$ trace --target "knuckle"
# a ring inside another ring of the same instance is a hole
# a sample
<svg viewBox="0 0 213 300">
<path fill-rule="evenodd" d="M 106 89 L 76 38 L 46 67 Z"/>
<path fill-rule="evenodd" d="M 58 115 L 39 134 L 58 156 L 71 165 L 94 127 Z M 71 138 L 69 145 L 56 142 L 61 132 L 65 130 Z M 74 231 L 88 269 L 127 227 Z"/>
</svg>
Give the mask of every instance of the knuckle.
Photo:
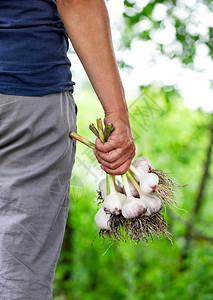
<svg viewBox="0 0 213 300">
<path fill-rule="evenodd" d="M 114 154 L 113 153 L 109 153 L 107 158 L 108 162 L 112 163 L 114 160 Z"/>
<path fill-rule="evenodd" d="M 119 163 L 115 163 L 111 165 L 113 166 L 111 168 L 115 170 L 115 169 L 119 168 L 120 164 Z"/>
<path fill-rule="evenodd" d="M 126 171 L 127 171 L 125 166 L 122 165 L 119 169 L 119 173 L 121 173 L 118 175 L 124 175 L 122 174 L 126 173 Z"/>
<path fill-rule="evenodd" d="M 112 149 L 113 148 L 115 143 L 114 140 L 113 140 L 109 138 L 109 139 L 105 144 L 106 149 L 109 151 L 109 149 Z"/>
<path fill-rule="evenodd" d="M 133 141 L 132 146 L 134 152 L 136 149 L 135 143 Z"/>
<path fill-rule="evenodd" d="M 130 157 L 134 157 L 136 152 L 136 151 L 135 147 L 132 152 L 131 150 Z"/>
<path fill-rule="evenodd" d="M 117 149 L 113 150 L 110 154 L 109 152 L 109 158 L 110 162 L 116 162 L 121 156 L 121 154 L 119 150 Z"/>
<path fill-rule="evenodd" d="M 99 154 L 97 152 L 93 154 L 95 155 L 95 156 L 98 160 Z"/>
<path fill-rule="evenodd" d="M 112 170 L 108 168 L 105 168 L 104 171 L 109 174 L 114 175 L 116 175 L 116 173 Z"/>
<path fill-rule="evenodd" d="M 98 149 L 101 145 L 100 142 L 100 140 L 98 138 L 95 140 L 95 144 Z"/>
<path fill-rule="evenodd" d="M 99 151 L 98 156 L 99 158 L 104 159 L 104 153 L 100 152 Z"/>
<path fill-rule="evenodd" d="M 113 170 L 112 165 L 111 163 L 107 163 L 107 168 L 111 170 L 112 168 Z"/>
<path fill-rule="evenodd" d="M 134 157 L 136 153 L 136 149 L 134 147 L 133 156 Z"/>
<path fill-rule="evenodd" d="M 132 153 L 133 151 L 135 154 L 136 148 L 134 144 L 133 149 Z"/>
<path fill-rule="evenodd" d="M 132 143 L 129 139 L 126 144 L 126 148 L 131 148 L 132 147 Z"/>
</svg>

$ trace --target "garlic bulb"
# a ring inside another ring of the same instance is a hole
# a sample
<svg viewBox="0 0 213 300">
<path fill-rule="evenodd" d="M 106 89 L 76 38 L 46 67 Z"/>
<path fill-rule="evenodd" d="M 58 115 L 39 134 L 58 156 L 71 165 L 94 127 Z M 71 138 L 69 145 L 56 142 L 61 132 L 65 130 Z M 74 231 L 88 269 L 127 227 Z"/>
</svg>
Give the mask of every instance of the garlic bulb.
<svg viewBox="0 0 213 300">
<path fill-rule="evenodd" d="M 151 162 L 150 161 L 147 157 L 139 156 L 141 157 L 137 157 L 134 161 L 133 163 L 137 163 L 142 161 L 147 162 L 151 167 Z"/>
<path fill-rule="evenodd" d="M 122 211 L 122 215 L 125 217 L 123 218 L 129 219 L 134 218 L 140 215 L 145 213 L 146 210 L 141 200 L 135 197 L 131 194 L 130 186 L 126 174 L 123 174 L 122 177 L 123 182 L 125 190 L 127 197 L 127 199 L 123 206 Z"/>
<path fill-rule="evenodd" d="M 101 195 L 102 199 L 105 199 L 106 197 L 106 180 L 104 177 L 99 183 L 99 188 Z"/>
<path fill-rule="evenodd" d="M 138 197 L 139 199 L 139 195 L 140 196 L 138 191 L 130 180 L 128 180 L 128 182 L 131 194 L 135 197 Z"/>
<path fill-rule="evenodd" d="M 122 216 L 123 214 L 124 218 L 129 219 L 137 217 L 140 215 L 145 213 L 146 212 L 146 208 L 144 207 L 143 202 L 139 199 L 132 196 L 131 196 L 127 198 L 127 200 L 123 206 L 122 211 Z"/>
<path fill-rule="evenodd" d="M 106 180 L 104 177 L 99 183 L 99 188 L 101 195 L 102 199 L 104 199 L 105 200 L 107 192 L 105 191 L 107 190 L 106 187 Z M 117 180 L 115 182 L 115 187 L 116 191 L 121 192 L 119 193 L 123 193 L 123 186 L 121 182 Z"/>
<path fill-rule="evenodd" d="M 153 214 L 158 212 L 162 207 L 162 205 L 161 201 L 158 197 L 153 195 L 148 195 L 150 196 L 143 196 L 141 199 L 144 203 L 147 210 L 145 214 L 145 215 L 149 216 Z"/>
<path fill-rule="evenodd" d="M 140 178 L 140 188 L 142 193 L 146 195 L 154 192 L 159 182 L 159 178 L 156 174 L 152 173 L 149 173 Z"/>
<path fill-rule="evenodd" d="M 115 193 L 111 192 L 108 196 L 107 195 L 103 203 L 103 207 L 105 211 L 112 214 L 119 215 L 121 213 L 123 205 L 126 200 L 126 196 L 123 194 L 117 192 Z"/>
<path fill-rule="evenodd" d="M 117 192 L 124 193 L 124 187 L 122 183 L 118 180 L 116 178 L 115 183 L 115 188 Z"/>
<path fill-rule="evenodd" d="M 109 219 L 110 219 L 110 215 L 105 212 L 102 206 L 98 211 L 95 216 L 95 222 L 97 226 L 101 229 L 110 230 Z"/>
<path fill-rule="evenodd" d="M 109 213 L 119 215 L 121 212 L 123 205 L 126 200 L 126 195 L 123 194 L 119 192 L 118 193 L 115 186 L 114 177 L 111 175 L 108 176 L 109 182 L 110 194 L 106 196 L 105 201 L 104 199 L 103 206 L 104 210 Z"/>
<path fill-rule="evenodd" d="M 144 175 L 150 172 L 151 168 L 151 164 L 149 159 L 145 157 L 139 157 L 135 159 L 132 164 L 142 175 Z"/>
</svg>

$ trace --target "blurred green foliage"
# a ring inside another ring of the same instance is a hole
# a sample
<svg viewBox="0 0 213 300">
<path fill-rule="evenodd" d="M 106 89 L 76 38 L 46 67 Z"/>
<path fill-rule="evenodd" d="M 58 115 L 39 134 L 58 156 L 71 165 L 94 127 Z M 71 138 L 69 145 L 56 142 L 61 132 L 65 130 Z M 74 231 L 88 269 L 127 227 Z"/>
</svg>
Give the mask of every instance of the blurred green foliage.
<svg viewBox="0 0 213 300">
<path fill-rule="evenodd" d="M 199 46 L 204 44 L 210 57 L 213 59 L 213 24 L 212 20 L 213 4 L 212 0 L 197 0 L 193 1 L 171 0 L 158 0 L 150 1 L 128 0 L 124 0 L 125 10 L 123 14 L 125 21 L 125 25 L 122 32 L 124 47 L 131 47 L 132 42 L 136 39 L 145 41 L 150 40 L 154 41 L 158 46 L 163 54 L 167 55 L 171 58 L 178 58 L 183 64 L 192 66 L 198 45 Z M 166 32 L 167 38 L 157 42 L 155 37 L 161 35 L 162 32 Z"/>
<path fill-rule="evenodd" d="M 71 196 L 70 211 L 63 246 L 57 267 L 54 285 L 54 300 L 105 300 L 109 299 L 118 300 L 129 300 L 182 299 L 209 300 L 213 299 L 213 270 L 212 266 L 213 248 L 212 240 L 205 239 L 204 237 L 213 237 L 213 208 L 212 203 L 213 193 L 212 186 L 213 166 L 210 167 L 210 176 L 206 186 L 201 208 L 198 215 L 194 216 L 193 211 L 201 180 L 210 137 L 209 128 L 212 116 L 199 110 L 192 111 L 184 106 L 184 102 L 174 93 L 165 93 L 164 89 L 150 87 L 142 90 L 139 98 L 128 103 L 132 127 L 137 149 L 137 156 L 141 155 L 146 156 L 151 160 L 153 167 L 168 171 L 182 185 L 187 184 L 186 188 L 180 188 L 177 194 L 177 198 L 182 204 L 186 212 L 180 210 L 174 211 L 167 208 L 166 217 L 174 241 L 173 246 L 167 239 L 155 240 L 146 247 L 142 244 L 127 243 L 120 246 L 112 245 L 106 254 L 102 256 L 108 246 L 106 242 L 102 243 L 97 234 L 98 230 L 94 222 L 94 216 L 97 210 L 96 193 L 98 182 L 90 172 L 96 172 L 100 178 L 98 165 L 92 155 L 88 152 L 84 153 L 85 146 L 78 144 L 76 158 L 71 185 Z M 77 104 L 79 109 L 78 120 L 78 132 L 94 142 L 95 138 L 88 128 L 89 123 L 94 122 L 97 117 L 103 116 L 100 105 L 90 90 L 85 90 L 79 97 Z M 193 220 L 191 243 L 187 246 L 187 224 Z M 89 170 L 82 165 L 81 160 L 93 167 Z M 91 246 L 93 240 L 96 235 L 95 240 Z"/>
</svg>

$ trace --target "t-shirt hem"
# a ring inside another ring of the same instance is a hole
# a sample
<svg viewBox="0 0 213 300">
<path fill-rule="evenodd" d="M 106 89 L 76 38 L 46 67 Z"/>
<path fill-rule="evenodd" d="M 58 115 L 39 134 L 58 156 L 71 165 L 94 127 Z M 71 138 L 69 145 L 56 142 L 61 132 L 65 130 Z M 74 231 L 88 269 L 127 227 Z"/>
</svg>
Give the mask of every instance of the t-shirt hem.
<svg viewBox="0 0 213 300">
<path fill-rule="evenodd" d="M 73 93 L 74 92 L 74 88 L 72 84 L 71 86 L 60 88 L 47 88 L 43 90 L 43 89 L 38 90 L 26 89 L 12 88 L 5 89 L 0 87 L 0 93 L 3 94 L 9 95 L 24 96 L 30 96 L 34 97 L 38 96 L 39 97 L 51 94 L 59 93 L 69 91 Z"/>
</svg>

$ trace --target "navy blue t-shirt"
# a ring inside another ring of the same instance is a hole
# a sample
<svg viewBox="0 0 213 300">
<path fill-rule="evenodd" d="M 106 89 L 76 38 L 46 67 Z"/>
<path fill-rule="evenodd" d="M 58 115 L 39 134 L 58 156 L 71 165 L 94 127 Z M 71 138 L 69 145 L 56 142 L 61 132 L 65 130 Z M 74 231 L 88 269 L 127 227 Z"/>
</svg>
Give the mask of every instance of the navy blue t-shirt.
<svg viewBox="0 0 213 300">
<path fill-rule="evenodd" d="M 0 0 L 0 93 L 7 94 L 29 96 L 40 96 L 48 94 L 72 90 L 74 82 L 72 82 L 70 68 L 71 64 L 67 56 L 68 44 L 68 38 L 63 24 L 57 11 L 56 2 L 53 0 Z"/>
</svg>

